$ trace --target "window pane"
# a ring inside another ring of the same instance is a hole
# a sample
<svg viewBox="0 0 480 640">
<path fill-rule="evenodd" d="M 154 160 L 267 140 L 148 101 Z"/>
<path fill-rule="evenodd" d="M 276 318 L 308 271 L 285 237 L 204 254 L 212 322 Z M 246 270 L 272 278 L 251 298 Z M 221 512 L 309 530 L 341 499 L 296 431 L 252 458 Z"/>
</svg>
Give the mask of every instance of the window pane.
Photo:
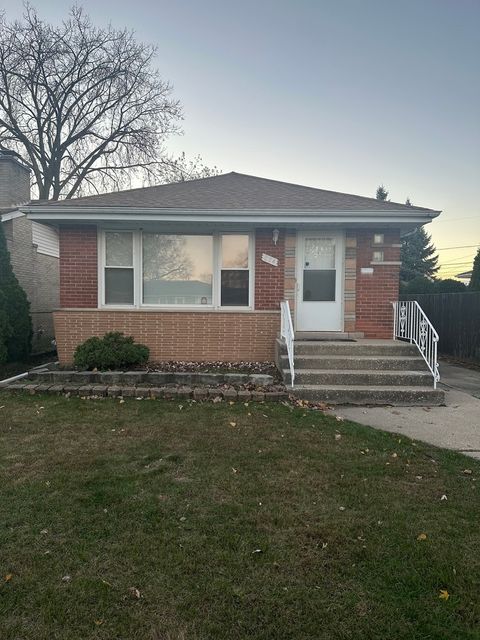
<svg viewBox="0 0 480 640">
<path fill-rule="evenodd" d="M 222 235 L 222 267 L 227 268 L 248 268 L 248 235 Z"/>
<path fill-rule="evenodd" d="M 184 304 L 189 305 L 212 304 L 213 244 L 213 236 L 192 236 L 143 233 L 143 304 Z"/>
<path fill-rule="evenodd" d="M 335 301 L 335 294 L 336 270 L 304 270 L 303 275 L 303 301 Z"/>
<path fill-rule="evenodd" d="M 106 266 L 132 266 L 133 262 L 133 234 L 129 232 L 124 233 L 108 232 L 105 234 L 106 244 Z"/>
<path fill-rule="evenodd" d="M 221 272 L 221 306 L 248 306 L 249 302 L 249 270 L 227 270 Z"/>
<path fill-rule="evenodd" d="M 335 269 L 335 239 L 322 237 L 317 238 L 313 237 L 309 237 L 305 239 L 305 267 L 309 269 Z"/>
<path fill-rule="evenodd" d="M 134 291 L 133 268 L 105 268 L 105 304 L 133 304 L 134 300 Z"/>
</svg>

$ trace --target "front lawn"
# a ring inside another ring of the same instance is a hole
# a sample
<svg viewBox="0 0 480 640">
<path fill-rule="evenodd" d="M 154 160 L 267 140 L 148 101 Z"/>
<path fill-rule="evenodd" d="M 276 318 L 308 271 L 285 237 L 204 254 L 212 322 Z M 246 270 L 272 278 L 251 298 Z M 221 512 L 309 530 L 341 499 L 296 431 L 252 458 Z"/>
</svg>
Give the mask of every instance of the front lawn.
<svg viewBox="0 0 480 640">
<path fill-rule="evenodd" d="M 480 542 L 479 463 L 465 457 L 310 411 L 275 405 L 204 404 L 152 401 L 87 400 L 0 394 L 0 637 L 4 640 L 141 640 L 443 639 L 480 638 Z M 444 589 L 449 599 L 438 597 Z"/>
</svg>

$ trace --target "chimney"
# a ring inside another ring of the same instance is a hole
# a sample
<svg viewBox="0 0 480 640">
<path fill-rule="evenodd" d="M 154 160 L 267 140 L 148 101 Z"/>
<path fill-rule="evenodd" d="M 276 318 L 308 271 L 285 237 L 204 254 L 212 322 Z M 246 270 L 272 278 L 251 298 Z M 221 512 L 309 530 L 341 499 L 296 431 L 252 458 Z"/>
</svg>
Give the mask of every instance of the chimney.
<svg viewBox="0 0 480 640">
<path fill-rule="evenodd" d="M 23 164 L 15 158 L 15 156 L 7 151 L 0 151 L 0 208 L 14 208 L 30 201 L 30 170 Z"/>
</svg>

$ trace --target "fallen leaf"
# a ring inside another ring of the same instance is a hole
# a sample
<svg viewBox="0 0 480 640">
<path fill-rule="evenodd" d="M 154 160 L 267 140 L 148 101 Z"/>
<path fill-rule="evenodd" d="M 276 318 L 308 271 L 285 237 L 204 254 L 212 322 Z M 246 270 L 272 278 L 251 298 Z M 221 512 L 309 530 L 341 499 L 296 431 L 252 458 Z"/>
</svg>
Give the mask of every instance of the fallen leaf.
<svg viewBox="0 0 480 640">
<path fill-rule="evenodd" d="M 417 536 L 417 540 L 419 541 L 423 541 L 427 539 L 427 535 L 425 533 L 421 533 Z"/>
<path fill-rule="evenodd" d="M 43 535 L 48 534 L 48 529 L 44 529 L 40 531 L 40 535 L 41 534 Z"/>
<path fill-rule="evenodd" d="M 444 589 L 441 589 L 439 593 L 439 599 L 445 600 L 445 601 L 449 599 L 450 594 L 449 594 L 448 590 Z"/>
<path fill-rule="evenodd" d="M 394 453 L 390 456 L 393 458 L 397 458 L 398 456 L 398 454 L 396 453 Z"/>
<path fill-rule="evenodd" d="M 104 622 L 104 620 L 95 620 L 94 623 L 95 621 L 95 625 L 99 626 L 103 624 Z"/>
<path fill-rule="evenodd" d="M 463 472 L 465 475 L 470 475 L 472 474 L 472 470 L 470 469 L 464 469 Z"/>
<path fill-rule="evenodd" d="M 254 549 L 256 550 L 252 551 L 252 554 L 256 554 L 264 552 L 260 549 Z"/>
<path fill-rule="evenodd" d="M 141 598 L 141 594 L 138 588 L 134 587 L 130 587 L 128 591 L 132 598 L 139 599 Z"/>
<path fill-rule="evenodd" d="M 8 582 L 12 580 L 13 576 L 13 574 L 9 573 L 10 574 L 6 574 L 4 580 L 6 581 L 4 582 Z"/>
<path fill-rule="evenodd" d="M 229 426 L 236 427 L 236 424 L 238 423 L 234 422 L 230 422 L 229 424 L 231 425 Z"/>
<path fill-rule="evenodd" d="M 446 495 L 444 494 L 443 494 L 440 499 L 442 501 L 446 500 L 445 501 L 448 499 Z"/>
<path fill-rule="evenodd" d="M 337 441 L 341 439 L 342 435 L 341 437 L 341 434 L 336 433 L 335 436 L 335 440 L 337 440 Z"/>
<path fill-rule="evenodd" d="M 64 575 L 62 578 L 62 582 L 66 582 L 67 583 L 71 581 L 71 576 L 69 575 Z"/>
</svg>

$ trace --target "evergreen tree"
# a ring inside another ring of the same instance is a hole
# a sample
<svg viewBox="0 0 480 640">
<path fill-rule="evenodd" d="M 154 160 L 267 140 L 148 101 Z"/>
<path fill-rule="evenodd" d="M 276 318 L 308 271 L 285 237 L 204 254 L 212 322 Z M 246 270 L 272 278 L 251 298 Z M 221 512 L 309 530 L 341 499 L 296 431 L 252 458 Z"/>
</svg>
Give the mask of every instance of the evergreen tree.
<svg viewBox="0 0 480 640">
<path fill-rule="evenodd" d="M 480 291 L 480 250 L 479 248 L 473 262 L 473 267 L 472 274 L 469 285 L 469 291 Z"/>
<path fill-rule="evenodd" d="M 435 281 L 435 293 L 459 293 L 467 291 L 466 285 L 462 282 L 451 278 L 441 279 Z"/>
<path fill-rule="evenodd" d="M 430 235 L 425 231 L 423 227 L 419 227 L 414 231 L 406 236 L 402 239 L 401 258 L 402 264 L 400 274 L 400 280 L 403 282 L 408 282 L 419 276 L 430 278 L 434 277 L 439 268 L 438 263 L 438 257 L 435 253 L 435 248 L 431 241 Z"/>
<path fill-rule="evenodd" d="M 376 199 L 379 200 L 383 201 L 387 201 L 389 193 L 385 188 L 386 187 L 382 184 L 377 188 L 376 195 Z"/>
<path fill-rule="evenodd" d="M 12 269 L 3 229 L 0 223 L 0 361 L 2 356 L 10 361 L 20 361 L 27 358 L 30 354 L 31 349 L 32 327 L 28 300 L 24 291 L 21 287 Z"/>
<path fill-rule="evenodd" d="M 412 206 L 412 204 L 409 197 L 408 196 L 405 202 L 405 205 L 408 206 Z"/>
</svg>

